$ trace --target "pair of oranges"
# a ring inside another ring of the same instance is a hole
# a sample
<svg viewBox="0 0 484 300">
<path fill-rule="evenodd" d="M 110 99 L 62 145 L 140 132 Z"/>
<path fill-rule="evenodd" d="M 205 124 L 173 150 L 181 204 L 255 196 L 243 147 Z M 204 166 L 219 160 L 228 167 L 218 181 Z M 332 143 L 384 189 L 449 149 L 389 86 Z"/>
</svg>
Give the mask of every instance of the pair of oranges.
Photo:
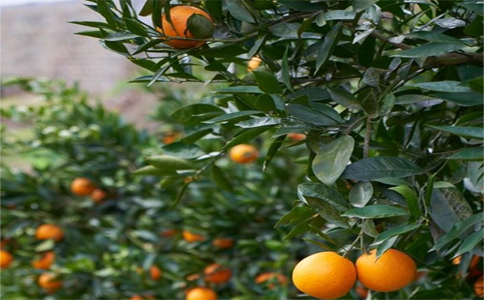
<svg viewBox="0 0 484 300">
<path fill-rule="evenodd" d="M 96 203 L 102 202 L 108 195 L 105 191 L 99 188 L 90 180 L 86 178 L 77 178 L 73 180 L 70 187 L 72 193 L 78 196 L 90 196 L 92 200 Z"/>
<path fill-rule="evenodd" d="M 377 259 L 375 249 L 360 256 L 356 262 L 356 266 L 349 260 L 334 252 L 320 252 L 307 257 L 297 264 L 293 272 L 293 282 L 298 289 L 307 294 L 320 299 L 335 299 L 344 296 L 352 289 L 356 282 L 357 276 L 362 285 L 369 289 L 380 292 L 386 292 L 395 291 L 404 287 L 413 282 L 416 276 L 416 265 L 412 258 L 406 254 L 394 249 L 390 249 Z"/>
</svg>

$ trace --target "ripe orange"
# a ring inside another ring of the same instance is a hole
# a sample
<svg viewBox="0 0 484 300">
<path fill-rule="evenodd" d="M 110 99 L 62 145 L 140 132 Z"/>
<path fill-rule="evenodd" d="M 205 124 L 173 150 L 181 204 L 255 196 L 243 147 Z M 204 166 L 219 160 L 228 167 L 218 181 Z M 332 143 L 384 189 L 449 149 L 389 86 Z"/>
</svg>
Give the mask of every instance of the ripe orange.
<svg viewBox="0 0 484 300">
<path fill-rule="evenodd" d="M 166 134 L 165 134 L 162 140 L 164 144 L 170 144 L 174 142 L 176 142 L 175 141 L 179 135 L 179 133 L 175 132 L 170 132 Z"/>
<path fill-rule="evenodd" d="M 300 141 L 306 139 L 306 135 L 301 133 L 290 133 L 286 136 L 290 139 L 294 141 Z"/>
<path fill-rule="evenodd" d="M 472 258 L 468 269 L 471 270 L 475 268 L 478 264 L 480 259 L 480 257 L 476 255 L 475 254 Z M 452 264 L 457 265 L 459 265 L 461 262 L 462 256 L 457 256 L 452 260 Z"/>
<path fill-rule="evenodd" d="M 166 230 L 161 232 L 161 236 L 166 237 L 170 237 L 174 236 L 177 232 L 177 231 L 173 229 L 168 229 L 170 230 Z"/>
<path fill-rule="evenodd" d="M 250 71 L 254 71 L 256 69 L 261 65 L 262 61 L 260 57 L 258 56 L 253 56 L 249 61 L 247 65 L 247 69 L 250 73 Z"/>
<path fill-rule="evenodd" d="M 229 155 L 232 160 L 233 161 L 237 163 L 243 164 L 247 164 L 252 162 L 256 160 L 257 159 L 259 154 L 257 150 L 254 146 L 246 144 L 242 144 L 235 146 L 230 150 Z"/>
<path fill-rule="evenodd" d="M 35 234 L 37 239 L 42 240 L 53 239 L 57 241 L 59 241 L 63 238 L 64 234 L 62 229 L 59 227 L 55 225 L 51 224 L 43 224 L 38 227 Z"/>
<path fill-rule="evenodd" d="M 206 281 L 212 283 L 217 284 L 221 284 L 225 283 L 229 281 L 232 275 L 232 273 L 230 269 L 222 267 L 221 265 L 217 264 L 213 264 L 208 266 L 207 266 L 204 271 Z"/>
<path fill-rule="evenodd" d="M 368 295 L 368 290 L 366 288 L 359 286 L 356 287 L 356 292 L 359 298 L 366 299 Z"/>
<path fill-rule="evenodd" d="M 484 284 L 483 280 L 484 280 L 483 276 L 480 276 L 478 280 L 474 283 L 474 291 L 476 295 L 480 298 L 483 298 L 484 296 Z"/>
<path fill-rule="evenodd" d="M 320 299 L 335 299 L 347 294 L 354 285 L 357 277 L 354 264 L 349 260 L 341 256 L 334 252 L 321 252 L 309 256 L 300 261 L 296 266 L 293 272 L 292 278 L 295 285 L 298 289 L 307 294 Z"/>
<path fill-rule="evenodd" d="M 234 240 L 229 238 L 217 238 L 211 243 L 216 247 L 217 247 L 221 249 L 227 249 L 232 247 L 234 243 Z"/>
<path fill-rule="evenodd" d="M 218 298 L 216 293 L 212 289 L 203 287 L 198 287 L 191 289 L 187 292 L 186 299 L 187 300 L 217 300 Z"/>
<path fill-rule="evenodd" d="M 13 261 L 13 257 L 9 252 L 2 250 L 0 252 L 0 269 L 4 269 L 9 267 Z"/>
<path fill-rule="evenodd" d="M 150 275 L 151 279 L 156 281 L 160 279 L 162 274 L 162 270 L 159 267 L 155 266 L 151 266 L 150 269 Z"/>
<path fill-rule="evenodd" d="M 106 192 L 101 189 L 97 188 L 91 193 L 90 197 L 91 196 L 92 201 L 96 203 L 100 203 L 108 196 L 107 192 Z"/>
<path fill-rule="evenodd" d="M 152 295 L 146 295 L 142 296 L 138 295 L 134 295 L 129 299 L 132 300 L 139 300 L 150 299 L 154 299 L 156 298 Z"/>
<path fill-rule="evenodd" d="M 45 252 L 39 260 L 36 260 L 32 261 L 32 264 L 33 268 L 38 269 L 49 269 L 53 263 L 55 259 L 55 253 L 52 251 L 47 251 L 49 252 Z"/>
<path fill-rule="evenodd" d="M 38 282 L 39 286 L 49 293 L 52 293 L 56 291 L 61 288 L 63 284 L 61 280 L 56 280 L 56 275 L 52 273 L 42 273 L 38 279 Z"/>
<path fill-rule="evenodd" d="M 267 272 L 265 273 L 260 274 L 256 277 L 255 282 L 257 284 L 262 284 L 267 282 L 271 282 L 268 285 L 269 289 L 271 289 L 275 288 L 275 284 L 274 281 L 277 280 L 277 282 L 281 285 L 286 285 L 288 281 L 286 276 L 282 274 L 278 273 L 271 272 Z"/>
<path fill-rule="evenodd" d="M 205 239 L 206 238 L 202 236 L 191 232 L 187 230 L 183 230 L 182 235 L 183 235 L 183 239 L 188 242 L 191 243 L 200 241 L 204 241 Z"/>
<path fill-rule="evenodd" d="M 198 8 L 190 6 L 175 6 L 170 9 L 170 14 L 171 24 L 168 20 L 165 14 L 162 17 L 162 29 L 157 28 L 158 31 L 169 37 L 193 39 L 194 37 L 191 32 L 187 28 L 188 24 L 187 23 L 190 17 L 194 14 L 198 14 L 203 16 L 213 23 L 211 18 L 209 14 L 202 10 Z M 183 49 L 200 47 L 206 43 L 206 41 L 195 41 L 176 39 L 165 41 L 165 44 L 177 49 Z"/>
<path fill-rule="evenodd" d="M 414 281 L 416 274 L 416 265 L 412 258 L 406 254 L 397 250 L 390 249 L 377 259 L 376 256 L 376 250 L 372 250 L 369 254 L 366 253 L 360 256 L 356 262 L 356 267 L 359 279 L 362 284 L 369 289 L 381 292 L 388 292 L 397 290 L 402 288 Z"/>
<path fill-rule="evenodd" d="M 81 196 L 87 196 L 91 194 L 96 188 L 96 187 L 89 179 L 85 178 L 77 178 L 71 182 L 71 192 L 76 195 Z"/>
</svg>

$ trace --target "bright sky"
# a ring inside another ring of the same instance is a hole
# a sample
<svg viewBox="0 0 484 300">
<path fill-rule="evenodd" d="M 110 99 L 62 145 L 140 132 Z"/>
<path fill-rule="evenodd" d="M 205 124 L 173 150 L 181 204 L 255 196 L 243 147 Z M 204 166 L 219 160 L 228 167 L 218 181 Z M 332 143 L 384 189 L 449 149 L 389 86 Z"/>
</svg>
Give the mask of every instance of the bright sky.
<svg viewBox="0 0 484 300">
<path fill-rule="evenodd" d="M 33 4 L 44 3 L 53 2 L 57 2 L 76 1 L 74 0 L 0 0 L 0 6 L 23 5 L 21 4 Z"/>
</svg>

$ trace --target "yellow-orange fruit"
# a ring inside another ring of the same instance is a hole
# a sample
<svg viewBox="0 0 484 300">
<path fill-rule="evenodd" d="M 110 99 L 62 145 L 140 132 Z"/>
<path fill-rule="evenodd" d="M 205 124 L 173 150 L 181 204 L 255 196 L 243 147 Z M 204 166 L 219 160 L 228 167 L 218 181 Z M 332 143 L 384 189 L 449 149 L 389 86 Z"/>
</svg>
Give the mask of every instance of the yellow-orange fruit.
<svg viewBox="0 0 484 300">
<path fill-rule="evenodd" d="M 165 230 L 161 232 L 161 236 L 166 237 L 170 237 L 174 236 L 177 232 L 177 231 L 173 229 L 168 229 L 170 230 Z"/>
<path fill-rule="evenodd" d="M 272 281 L 277 281 L 277 283 L 281 285 L 285 285 L 289 282 L 286 276 L 282 274 L 273 272 L 268 272 L 260 274 L 256 277 L 255 282 L 257 284 L 262 284 L 268 282 L 272 282 L 268 284 L 269 289 L 274 289 L 276 284 Z"/>
<path fill-rule="evenodd" d="M 132 300 L 139 300 L 150 299 L 154 299 L 156 298 L 152 295 L 146 295 L 142 296 L 138 295 L 134 295 L 129 299 Z"/>
<path fill-rule="evenodd" d="M 349 260 L 334 252 L 320 252 L 307 257 L 300 261 L 296 266 L 293 272 L 292 278 L 295 285 L 299 290 L 307 294 L 320 299 L 335 299 L 347 294 L 355 284 L 357 275 L 354 264 Z"/>
<path fill-rule="evenodd" d="M 209 14 L 202 10 L 198 8 L 190 6 L 175 6 L 170 9 L 170 14 L 171 24 L 168 20 L 166 14 L 163 14 L 162 19 L 162 29 L 158 28 L 156 29 L 168 37 L 175 38 L 182 38 L 193 39 L 195 38 L 189 30 L 187 30 L 188 25 L 187 23 L 190 17 L 194 14 L 198 14 L 203 16 L 213 23 L 212 19 Z M 163 42 L 166 44 L 174 48 L 179 49 L 195 48 L 204 45 L 207 41 L 194 41 L 179 39 L 173 39 Z"/>
<path fill-rule="evenodd" d="M 151 266 L 150 269 L 150 275 L 151 279 L 156 281 L 160 279 L 162 275 L 162 271 L 159 267 L 155 266 Z"/>
<path fill-rule="evenodd" d="M 0 252 L 0 268 L 3 269 L 8 268 L 11 264 L 13 261 L 13 257 L 9 252 L 2 250 Z"/>
<path fill-rule="evenodd" d="M 413 259 L 405 253 L 391 248 L 377 259 L 376 254 L 376 250 L 372 250 L 369 254 L 366 253 L 360 256 L 356 262 L 356 267 L 359 280 L 366 288 L 380 292 L 386 292 L 395 291 L 406 286 L 415 280 L 416 272 L 416 265 Z"/>
<path fill-rule="evenodd" d="M 197 288 L 193 288 L 188 291 L 186 296 L 186 300 L 217 300 L 218 298 L 216 293 L 212 289 L 203 287 L 195 287 Z"/>
<path fill-rule="evenodd" d="M 294 141 L 300 141 L 306 139 L 306 135 L 301 133 L 290 133 L 286 136 L 290 139 Z"/>
<path fill-rule="evenodd" d="M 170 144 L 176 141 L 176 140 L 179 135 L 179 133 L 175 132 L 172 132 L 165 134 L 162 140 L 164 144 Z"/>
<path fill-rule="evenodd" d="M 183 239 L 188 242 L 191 243 L 200 241 L 204 241 L 205 239 L 206 238 L 198 234 L 193 233 L 187 230 L 184 230 L 182 233 Z"/>
<path fill-rule="evenodd" d="M 217 238 L 211 243 L 216 247 L 217 247 L 221 249 L 227 249 L 232 247 L 234 243 L 234 240 L 229 238 Z"/>
<path fill-rule="evenodd" d="M 474 291 L 476 295 L 480 298 L 483 298 L 484 296 L 484 287 L 483 276 L 480 276 L 476 282 L 474 284 Z"/>
<path fill-rule="evenodd" d="M 42 273 L 38 279 L 38 283 L 41 288 L 50 293 L 52 293 L 56 291 L 62 287 L 62 281 L 58 280 L 56 280 L 56 275 L 51 273 Z"/>
<path fill-rule="evenodd" d="M 232 161 L 242 164 L 246 164 L 254 162 L 258 157 L 259 154 L 257 149 L 253 146 L 248 144 L 240 144 L 236 146 L 235 146 L 230 150 L 229 155 Z"/>
<path fill-rule="evenodd" d="M 32 261 L 32 264 L 33 268 L 38 269 L 45 269 L 43 270 L 49 269 L 55 260 L 55 253 L 52 251 L 47 251 L 49 252 L 45 252 L 39 260 L 36 260 Z"/>
<path fill-rule="evenodd" d="M 63 230 L 59 227 L 55 225 L 51 224 L 43 224 L 38 227 L 35 234 L 36 238 L 40 240 L 54 239 L 54 240 L 58 241 L 62 240 L 62 239 L 64 235 Z"/>
<path fill-rule="evenodd" d="M 217 264 L 213 264 L 208 266 L 207 266 L 204 271 L 206 281 L 212 283 L 217 284 L 221 284 L 225 283 L 229 281 L 232 275 L 232 273 L 230 269 L 221 266 L 221 265 Z"/>
<path fill-rule="evenodd" d="M 102 189 L 96 188 L 91 194 L 91 198 L 93 202 L 97 203 L 101 203 L 108 195 L 107 192 L 103 191 Z"/>
<path fill-rule="evenodd" d="M 256 69 L 260 66 L 262 62 L 261 58 L 257 56 L 253 56 L 249 61 L 247 64 L 247 69 L 250 73 L 250 71 L 254 71 Z"/>
<path fill-rule="evenodd" d="M 87 196 L 91 194 L 96 188 L 96 186 L 89 179 L 85 178 L 77 178 L 71 182 L 71 192 L 76 195 L 81 196 Z"/>
</svg>

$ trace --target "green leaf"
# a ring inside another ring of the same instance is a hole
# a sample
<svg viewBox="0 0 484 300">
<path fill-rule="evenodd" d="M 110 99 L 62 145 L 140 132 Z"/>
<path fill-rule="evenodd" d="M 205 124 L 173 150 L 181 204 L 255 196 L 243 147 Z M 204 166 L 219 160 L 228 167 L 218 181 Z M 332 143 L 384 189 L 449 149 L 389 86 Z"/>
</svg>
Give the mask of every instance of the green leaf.
<svg viewBox="0 0 484 300">
<path fill-rule="evenodd" d="M 377 247 L 377 256 L 376 254 L 377 259 L 388 250 L 393 247 L 393 246 L 396 242 L 398 238 L 398 236 L 394 236 L 386 240 Z"/>
<path fill-rule="evenodd" d="M 153 4 L 155 0 L 146 0 L 146 1 L 141 10 L 139 14 L 141 16 L 148 16 L 152 14 L 153 12 Z"/>
<path fill-rule="evenodd" d="M 417 218 L 421 216 L 422 215 L 419 204 L 418 196 L 416 192 L 411 188 L 405 185 L 401 185 L 396 187 L 390 188 L 389 189 L 397 192 L 400 194 L 405 197 L 407 204 L 408 207 L 411 215 Z"/>
<path fill-rule="evenodd" d="M 302 238 L 303 240 L 308 242 L 319 247 L 328 251 L 334 251 L 338 249 L 329 246 L 320 242 L 307 238 Z"/>
<path fill-rule="evenodd" d="M 216 123 L 230 121 L 238 121 L 252 115 L 261 114 L 261 112 L 259 111 L 253 110 L 249 110 L 247 111 L 243 111 L 225 114 L 209 120 L 205 121 L 205 123 Z"/>
<path fill-rule="evenodd" d="M 267 168 L 274 157 L 283 143 L 286 137 L 287 136 L 283 135 L 277 138 L 272 142 L 266 155 L 264 160 L 263 167 L 263 171 L 267 170 Z"/>
<path fill-rule="evenodd" d="M 440 228 L 446 232 L 450 231 L 453 225 L 471 216 L 473 212 L 471 207 L 461 192 L 455 188 L 444 188 L 436 189 L 434 188 L 432 195 L 430 206 L 431 218 Z"/>
<path fill-rule="evenodd" d="M 379 0 L 354 0 L 352 4 L 353 9 L 357 12 L 360 12 L 368 8 L 377 2 Z"/>
<path fill-rule="evenodd" d="M 187 21 L 187 28 L 189 31 L 195 38 L 200 39 L 207 39 L 212 37 L 215 29 L 212 21 L 211 21 L 206 17 L 200 14 L 195 13 L 190 16 Z"/>
<path fill-rule="evenodd" d="M 289 212 L 284 215 L 278 222 L 274 227 L 278 227 L 282 225 L 290 225 L 296 223 L 302 222 L 302 221 L 306 220 L 315 215 L 315 211 L 311 208 L 307 206 L 296 206 Z"/>
<path fill-rule="evenodd" d="M 402 178 L 422 173 L 422 169 L 418 166 L 411 162 L 402 158 L 396 157 L 385 157 L 381 156 L 379 157 L 373 157 L 360 160 L 348 166 L 343 174 L 343 177 L 354 180 L 369 181 L 382 178 L 391 177 Z"/>
<path fill-rule="evenodd" d="M 336 190 L 329 187 L 323 184 L 315 183 L 304 183 L 298 185 L 298 195 L 301 201 L 304 201 L 304 197 L 318 198 L 323 200 L 329 203 L 337 209 L 341 211 L 346 211 L 349 207 L 348 203 L 344 197 Z"/>
<path fill-rule="evenodd" d="M 349 195 L 349 199 L 351 203 L 354 207 L 364 207 L 371 199 L 374 190 L 372 184 L 368 182 L 359 182 L 351 189 Z"/>
<path fill-rule="evenodd" d="M 330 118 L 326 115 L 318 112 L 311 108 L 304 105 L 298 104 L 291 104 L 287 106 L 287 112 L 297 119 L 303 122 L 316 125 L 325 126 L 329 126 L 339 124 L 332 118 Z"/>
<path fill-rule="evenodd" d="M 51 239 L 49 239 L 42 242 L 35 247 L 35 252 L 42 252 L 54 249 L 55 247 L 55 240 Z"/>
<path fill-rule="evenodd" d="M 155 167 L 160 169 L 171 170 L 190 170 L 194 168 L 193 164 L 192 164 L 188 161 L 187 160 L 172 156 L 164 155 L 154 155 L 156 156 L 151 156 L 146 158 L 146 161 L 151 165 Z"/>
<path fill-rule="evenodd" d="M 317 73 L 319 70 L 323 65 L 329 58 L 338 44 L 338 36 L 341 29 L 342 23 L 340 22 L 335 26 L 333 26 L 330 30 L 325 36 L 316 61 L 316 68 L 315 72 Z"/>
<path fill-rule="evenodd" d="M 406 35 L 406 36 L 410 38 L 414 38 L 423 39 L 431 42 L 444 43 L 457 44 L 462 45 L 466 45 L 464 42 L 458 39 L 451 36 L 440 33 L 433 31 L 416 31 L 418 32 L 413 32 Z"/>
<path fill-rule="evenodd" d="M 431 251 L 437 250 L 441 249 L 455 239 L 461 236 L 470 228 L 476 224 L 482 221 L 484 213 L 478 213 L 463 220 L 459 222 L 454 224 L 449 232 L 441 237 L 439 239 L 436 243 L 430 250 Z"/>
<path fill-rule="evenodd" d="M 348 217 L 355 217 L 363 219 L 372 218 L 370 219 L 379 218 L 384 218 L 401 216 L 405 216 L 409 214 L 408 211 L 401 208 L 392 206 L 384 205 L 373 205 L 360 208 L 355 208 L 348 211 L 341 216 Z"/>
<path fill-rule="evenodd" d="M 352 11 L 338 10 L 331 10 L 324 13 L 324 18 L 326 21 L 335 20 L 352 20 L 356 17 L 356 13 Z"/>
<path fill-rule="evenodd" d="M 467 171 L 470 181 L 474 187 L 481 191 L 482 194 L 484 194 L 484 163 L 480 162 L 469 162 L 468 165 Z"/>
<path fill-rule="evenodd" d="M 271 94 L 282 94 L 282 89 L 279 82 L 276 77 L 272 73 L 265 71 L 254 71 L 255 78 L 258 85 L 259 89 L 266 93 Z"/>
<path fill-rule="evenodd" d="M 167 169 L 163 169 L 157 168 L 153 166 L 146 166 L 133 171 L 133 175 L 155 176 L 156 176 L 160 177 L 165 176 L 177 175 L 178 174 L 174 171 L 176 170 Z"/>
<path fill-rule="evenodd" d="M 97 1 L 97 5 L 98 11 L 106 20 L 108 24 L 112 26 L 113 28 L 117 28 L 117 22 L 114 13 L 112 12 L 108 1 Z"/>
<path fill-rule="evenodd" d="M 222 88 L 216 91 L 219 93 L 224 93 L 235 94 L 239 93 L 256 94 L 262 94 L 264 93 L 262 90 L 255 86 L 229 86 L 231 87 Z"/>
<path fill-rule="evenodd" d="M 242 128 L 252 128 L 268 126 L 274 125 L 278 125 L 280 124 L 280 120 L 272 117 L 261 117 L 259 118 L 255 118 L 240 122 L 236 124 L 235 125 Z"/>
<path fill-rule="evenodd" d="M 337 226 L 344 228 L 350 228 L 347 219 L 341 216 L 339 211 L 330 203 L 320 198 L 311 197 L 307 196 L 303 196 L 302 199 L 304 202 L 318 212 L 318 213 L 323 219 L 328 221 Z"/>
<path fill-rule="evenodd" d="M 247 55 L 248 58 L 251 58 L 258 53 L 260 49 L 264 44 L 266 37 L 265 35 L 263 36 L 257 40 L 249 51 Z"/>
<path fill-rule="evenodd" d="M 353 152 L 355 142 L 351 136 L 345 135 L 334 141 L 321 147 L 318 151 L 312 163 L 313 172 L 320 181 L 327 185 L 332 185 L 340 176 L 344 172 Z"/>
<path fill-rule="evenodd" d="M 289 47 L 285 50 L 282 62 L 281 76 L 281 80 L 290 91 L 294 91 L 290 78 L 289 68 L 288 55 Z"/>
<path fill-rule="evenodd" d="M 331 97 L 331 99 L 340 104 L 346 107 L 354 109 L 359 109 L 362 107 L 361 106 L 357 99 L 354 95 L 350 93 L 345 90 L 338 88 L 328 88 L 328 91 Z"/>
<path fill-rule="evenodd" d="M 418 224 L 413 224 L 415 225 L 403 225 L 395 227 L 385 231 L 378 235 L 372 245 L 376 246 L 382 243 L 388 239 L 392 237 L 406 233 L 417 229 L 422 225 Z"/>
<path fill-rule="evenodd" d="M 433 126 L 429 125 L 427 126 L 435 129 L 453 134 L 464 137 L 469 138 L 484 139 L 484 129 L 481 127 L 475 127 L 453 126 Z"/>
<path fill-rule="evenodd" d="M 458 93 L 472 93 L 472 90 L 469 88 L 461 85 L 461 82 L 457 81 L 437 81 L 435 82 L 427 82 L 415 83 L 407 84 L 406 86 L 416 87 L 421 89 L 439 92 Z"/>
<path fill-rule="evenodd" d="M 246 5 L 244 0 L 225 0 L 225 3 L 229 12 L 234 18 L 244 22 L 251 23 L 255 23 L 255 20 L 253 15 Z"/>
<path fill-rule="evenodd" d="M 187 125 L 199 125 L 200 122 L 212 119 L 217 116 L 224 114 L 224 111 L 218 107 L 214 105 L 208 104 L 198 103 L 183 107 L 174 112 L 171 116 L 174 120 Z"/>
<path fill-rule="evenodd" d="M 221 189 L 229 191 L 233 191 L 233 187 L 231 183 L 227 177 L 220 168 L 215 165 L 212 165 L 211 178 L 214 183 Z"/>
<path fill-rule="evenodd" d="M 482 147 L 475 147 L 473 148 L 468 148 L 461 150 L 446 158 L 447 159 L 457 160 L 474 161 L 480 161 L 484 160 L 484 148 Z"/>
<path fill-rule="evenodd" d="M 162 153 L 166 154 L 167 155 L 178 157 L 184 159 L 195 159 L 206 154 L 201 148 L 196 145 L 192 144 L 188 144 L 181 142 L 176 142 L 163 146 L 162 149 Z"/>
<path fill-rule="evenodd" d="M 464 241 L 461 245 L 458 250 L 455 254 L 454 257 L 459 256 L 466 253 L 472 251 L 481 241 L 482 243 L 484 232 L 484 228 L 481 228 L 479 231 L 475 232 L 468 237 Z M 481 248 L 480 246 L 479 249 Z"/>
<path fill-rule="evenodd" d="M 392 55 L 392 57 L 418 58 L 420 57 L 435 56 L 446 53 L 453 52 L 464 48 L 467 46 L 464 44 L 454 44 L 444 43 L 446 44 L 432 42 L 427 44 L 410 49 L 402 51 L 396 54 Z"/>
<path fill-rule="evenodd" d="M 235 137 L 228 143 L 222 148 L 225 149 L 230 148 L 232 147 L 239 144 L 245 143 L 251 140 L 260 135 L 264 132 L 269 130 L 274 127 L 272 126 L 263 126 L 265 127 L 260 127 L 248 129 L 244 129 Z"/>
</svg>

